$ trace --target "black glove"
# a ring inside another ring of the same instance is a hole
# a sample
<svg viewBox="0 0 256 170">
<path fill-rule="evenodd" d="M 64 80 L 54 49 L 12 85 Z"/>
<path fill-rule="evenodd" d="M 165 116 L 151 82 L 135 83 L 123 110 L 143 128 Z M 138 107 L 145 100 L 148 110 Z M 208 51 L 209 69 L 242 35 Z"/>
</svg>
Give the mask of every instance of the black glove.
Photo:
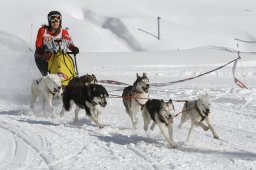
<svg viewBox="0 0 256 170">
<path fill-rule="evenodd" d="M 41 57 L 44 53 L 44 49 L 40 48 L 37 48 L 36 51 L 36 53 L 40 55 Z"/>
<path fill-rule="evenodd" d="M 75 53 L 75 55 L 79 53 L 79 48 L 74 46 L 72 46 L 71 50 L 74 55 Z"/>
<path fill-rule="evenodd" d="M 40 47 L 42 48 L 37 48 L 36 51 L 36 53 L 40 55 L 41 57 L 45 52 L 45 46 Z"/>
</svg>

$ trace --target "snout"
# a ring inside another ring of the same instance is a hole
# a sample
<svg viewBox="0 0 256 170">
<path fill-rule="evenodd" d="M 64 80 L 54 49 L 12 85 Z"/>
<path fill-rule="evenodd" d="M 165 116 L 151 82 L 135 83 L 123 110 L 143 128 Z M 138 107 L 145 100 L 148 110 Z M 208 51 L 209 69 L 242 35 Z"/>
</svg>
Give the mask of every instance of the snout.
<svg viewBox="0 0 256 170">
<path fill-rule="evenodd" d="M 148 93 L 148 89 L 150 88 L 149 84 L 147 84 L 146 87 L 141 88 L 145 91 L 144 92 Z"/>
<path fill-rule="evenodd" d="M 204 114 L 208 116 L 210 112 L 210 109 L 206 109 L 204 112 Z"/>
<path fill-rule="evenodd" d="M 171 127 L 173 123 L 173 117 L 170 113 L 167 118 L 167 122 L 166 120 L 165 123 L 167 127 Z"/>
<path fill-rule="evenodd" d="M 169 114 L 168 116 L 168 120 L 169 124 L 172 123 L 173 123 L 173 118 L 172 114 Z"/>
<path fill-rule="evenodd" d="M 102 108 L 106 107 L 107 103 L 107 101 L 102 102 L 100 103 L 101 107 L 104 107 Z"/>
<path fill-rule="evenodd" d="M 210 113 L 210 109 L 206 109 L 206 112 L 209 113 Z"/>
<path fill-rule="evenodd" d="M 62 87 L 60 86 L 56 87 L 58 88 L 54 88 L 54 91 L 55 93 L 60 91 Z"/>
</svg>

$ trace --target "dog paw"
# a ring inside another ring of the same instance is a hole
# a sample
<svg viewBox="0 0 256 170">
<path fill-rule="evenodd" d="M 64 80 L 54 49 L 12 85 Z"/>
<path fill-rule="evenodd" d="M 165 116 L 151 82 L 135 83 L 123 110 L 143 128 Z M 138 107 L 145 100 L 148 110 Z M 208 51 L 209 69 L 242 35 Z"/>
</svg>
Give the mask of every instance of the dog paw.
<svg viewBox="0 0 256 170">
<path fill-rule="evenodd" d="M 60 117 L 63 117 L 64 113 L 65 112 L 60 112 Z"/>
<path fill-rule="evenodd" d="M 102 124 L 98 125 L 99 130 L 100 129 L 104 128 L 104 125 L 100 125 Z"/>
<path fill-rule="evenodd" d="M 53 109 L 50 109 L 49 112 L 50 114 L 54 115 L 55 114 Z"/>
<path fill-rule="evenodd" d="M 152 124 L 152 126 L 150 128 L 151 131 L 153 131 L 155 127 L 155 124 Z"/>
<path fill-rule="evenodd" d="M 205 127 L 204 130 L 204 131 L 208 131 L 209 129 L 209 127 Z"/>
<path fill-rule="evenodd" d="M 136 124 L 136 123 L 131 124 L 133 125 L 133 129 L 137 129 Z"/>
<path fill-rule="evenodd" d="M 74 120 L 74 124 L 77 124 L 78 123 L 78 119 L 75 118 Z"/>
<path fill-rule="evenodd" d="M 174 144 L 170 145 L 171 144 L 167 145 L 168 148 L 173 149 L 177 148 L 177 145 Z"/>
<path fill-rule="evenodd" d="M 219 139 L 219 137 L 215 135 L 213 138 L 215 139 Z"/>
</svg>

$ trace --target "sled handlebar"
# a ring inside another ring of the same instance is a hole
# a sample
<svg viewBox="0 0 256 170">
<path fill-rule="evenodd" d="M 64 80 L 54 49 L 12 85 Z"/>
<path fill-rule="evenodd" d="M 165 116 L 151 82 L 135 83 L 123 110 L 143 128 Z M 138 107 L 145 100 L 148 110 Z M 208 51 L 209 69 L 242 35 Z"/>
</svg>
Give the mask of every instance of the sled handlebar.
<svg viewBox="0 0 256 170">
<path fill-rule="evenodd" d="M 57 40 L 55 38 L 54 42 L 58 42 L 59 43 L 63 41 L 61 39 Z"/>
<path fill-rule="evenodd" d="M 76 54 L 72 52 L 67 52 L 67 54 L 73 54 L 74 55 L 74 59 L 75 63 L 74 62 L 75 65 L 76 73 L 79 78 L 79 76 L 77 64 L 76 58 Z"/>
<path fill-rule="evenodd" d="M 76 55 L 75 53 L 71 52 L 67 52 L 67 54 L 71 54 Z"/>
</svg>

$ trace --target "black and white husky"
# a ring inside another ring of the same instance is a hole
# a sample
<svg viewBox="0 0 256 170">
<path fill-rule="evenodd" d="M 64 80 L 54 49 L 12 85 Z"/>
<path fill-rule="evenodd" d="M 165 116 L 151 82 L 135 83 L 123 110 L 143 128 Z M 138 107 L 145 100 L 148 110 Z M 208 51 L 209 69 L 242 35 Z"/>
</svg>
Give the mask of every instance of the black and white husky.
<svg viewBox="0 0 256 170">
<path fill-rule="evenodd" d="M 156 123 L 160 129 L 161 132 L 165 139 L 168 143 L 168 145 L 170 148 L 174 148 L 177 146 L 174 144 L 173 137 L 173 116 L 175 111 L 174 106 L 171 99 L 167 102 L 165 102 L 162 100 L 155 99 L 151 99 L 147 101 L 143 109 L 144 129 L 146 132 L 148 128 L 149 123 L 150 125 L 151 120 L 153 120 L 153 124 L 152 124 L 150 129 L 153 130 L 154 130 Z"/>
<path fill-rule="evenodd" d="M 104 126 L 99 122 L 98 118 L 98 114 L 99 116 L 100 112 L 97 108 L 98 105 L 102 106 L 100 107 L 104 107 L 108 104 L 106 100 L 109 96 L 107 90 L 101 85 L 95 84 L 91 84 L 87 86 L 78 86 L 74 88 L 66 88 L 63 94 L 63 106 L 61 111 L 60 114 L 61 118 L 63 116 L 65 111 L 70 111 L 72 107 L 72 104 L 75 103 L 76 105 L 74 122 L 76 123 L 78 120 L 78 114 L 80 110 L 81 109 L 85 109 L 86 114 L 100 129 Z"/>
<path fill-rule="evenodd" d="M 182 128 L 182 126 L 186 121 L 190 119 L 191 121 L 191 126 L 187 137 L 187 141 L 189 141 L 189 139 L 191 132 L 194 127 L 194 126 L 198 126 L 202 127 L 206 132 L 209 128 L 210 129 L 215 139 L 219 139 L 219 138 L 215 131 L 210 122 L 209 116 L 210 112 L 210 102 L 209 97 L 206 93 L 205 95 L 199 95 L 198 99 L 196 100 L 187 101 L 185 102 L 182 110 L 182 114 L 181 121 L 179 125 L 179 128 Z M 207 127 L 203 122 L 205 122 L 209 125 Z"/>
<path fill-rule="evenodd" d="M 123 99 L 123 103 L 128 114 L 132 122 L 133 128 L 136 129 L 136 124 L 137 126 L 138 120 L 137 113 L 142 110 L 142 109 L 144 105 L 147 101 L 149 96 L 148 92 L 149 86 L 149 80 L 145 73 L 141 76 L 138 75 L 138 72 L 137 74 L 137 78 L 133 85 L 134 86 L 128 86 L 124 88 L 122 95 Z"/>
</svg>

